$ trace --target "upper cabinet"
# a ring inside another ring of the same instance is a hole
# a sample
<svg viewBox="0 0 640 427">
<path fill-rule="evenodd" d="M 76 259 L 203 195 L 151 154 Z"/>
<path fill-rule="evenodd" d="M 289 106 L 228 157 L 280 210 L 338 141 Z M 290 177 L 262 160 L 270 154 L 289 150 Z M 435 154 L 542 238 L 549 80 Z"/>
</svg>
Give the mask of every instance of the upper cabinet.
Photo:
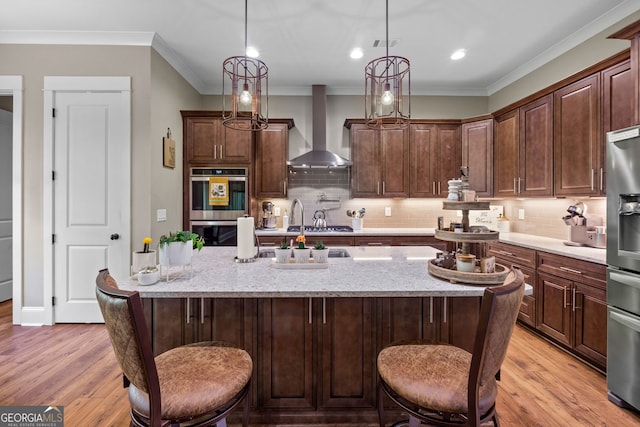
<svg viewBox="0 0 640 427">
<path fill-rule="evenodd" d="M 185 160 L 191 164 L 223 165 L 228 164 L 250 164 L 252 160 L 253 132 L 226 128 L 222 123 L 221 113 L 217 111 L 182 111 L 183 123 L 183 136 L 185 155 Z"/>
<path fill-rule="evenodd" d="M 364 197 L 368 198 L 385 197 L 407 197 L 409 190 L 409 146 L 408 129 L 400 130 L 374 130 L 361 123 L 348 123 L 350 131 L 351 159 L 353 163 L 352 170 L 352 197 Z"/>
<path fill-rule="evenodd" d="M 267 128 L 257 133 L 255 172 L 255 195 L 259 198 L 286 198 L 287 192 L 287 161 L 289 153 L 289 129 L 293 127 L 293 120 L 288 119 L 282 120 L 274 119 L 270 120 Z"/>
<path fill-rule="evenodd" d="M 554 166 L 555 196 L 595 196 L 601 194 L 600 182 L 603 182 L 604 164 L 602 153 L 601 115 L 600 104 L 600 74 L 594 74 L 558 90 L 554 94 Z"/>
<path fill-rule="evenodd" d="M 493 197 L 493 120 L 489 118 L 466 123 L 463 123 L 461 127 L 461 147 L 462 165 L 468 167 L 469 171 L 469 183 L 470 189 L 475 190 L 478 197 Z"/>
<path fill-rule="evenodd" d="M 460 175 L 461 158 L 460 147 L 460 124 L 431 124 L 411 123 L 410 128 L 410 197 L 446 197 L 448 193 L 448 186 L 447 181 Z"/>
<path fill-rule="evenodd" d="M 502 197 L 510 197 L 553 196 L 553 100 L 552 95 L 548 95 L 501 115 L 495 119 L 494 160 L 494 195 Z"/>
</svg>

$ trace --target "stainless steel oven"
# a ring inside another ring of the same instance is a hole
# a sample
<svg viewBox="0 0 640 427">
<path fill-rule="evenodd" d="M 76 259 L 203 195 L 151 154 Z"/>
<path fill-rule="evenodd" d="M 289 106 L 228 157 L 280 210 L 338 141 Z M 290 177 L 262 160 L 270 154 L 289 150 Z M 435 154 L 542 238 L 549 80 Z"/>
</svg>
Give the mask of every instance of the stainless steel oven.
<svg viewBox="0 0 640 427">
<path fill-rule="evenodd" d="M 226 168 L 203 167 L 199 168 L 191 168 L 190 173 L 189 193 L 190 229 L 204 237 L 205 245 L 212 246 L 237 246 L 237 218 L 242 217 L 248 213 L 249 202 L 247 172 L 247 168 Z"/>
</svg>

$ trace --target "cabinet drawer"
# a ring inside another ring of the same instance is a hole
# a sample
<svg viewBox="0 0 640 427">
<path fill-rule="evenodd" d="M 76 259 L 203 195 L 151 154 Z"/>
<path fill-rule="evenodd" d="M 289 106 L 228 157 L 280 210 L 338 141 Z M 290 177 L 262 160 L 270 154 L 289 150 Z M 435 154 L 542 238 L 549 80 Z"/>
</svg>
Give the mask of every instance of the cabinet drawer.
<svg viewBox="0 0 640 427">
<path fill-rule="evenodd" d="M 363 236 L 355 237 L 355 246 L 389 246 L 393 245 L 393 237 L 389 235 L 390 236 Z"/>
<path fill-rule="evenodd" d="M 535 268 L 536 253 L 535 250 L 498 242 L 492 242 L 488 244 L 488 256 L 494 256 L 514 265 Z"/>
<path fill-rule="evenodd" d="M 279 246 L 280 243 L 286 241 L 288 242 L 291 239 L 284 235 L 260 235 L 262 236 L 258 236 L 258 239 L 260 246 Z M 293 239 L 295 240 L 295 236 Z"/>
<path fill-rule="evenodd" d="M 447 250 L 447 242 L 439 240 L 432 236 L 394 236 L 391 243 L 395 246 L 430 246 L 436 248 L 440 250 Z"/>
<path fill-rule="evenodd" d="M 604 265 L 563 256 L 542 252 L 538 252 L 538 271 L 550 274 L 570 280 L 598 287 L 602 289 L 606 289 L 606 266 Z"/>
</svg>

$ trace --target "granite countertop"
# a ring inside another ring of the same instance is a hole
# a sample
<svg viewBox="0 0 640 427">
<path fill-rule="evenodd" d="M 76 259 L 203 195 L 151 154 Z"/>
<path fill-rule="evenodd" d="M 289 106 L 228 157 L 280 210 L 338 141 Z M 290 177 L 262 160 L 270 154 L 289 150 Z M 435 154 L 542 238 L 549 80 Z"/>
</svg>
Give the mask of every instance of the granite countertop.
<svg viewBox="0 0 640 427">
<path fill-rule="evenodd" d="M 438 250 L 427 246 L 396 246 L 392 247 L 341 247 L 349 252 L 350 258 L 330 258 L 327 269 L 279 269 L 272 266 L 273 258 L 258 258 L 254 263 L 235 263 L 234 259 L 237 249 L 233 247 L 205 247 L 199 252 L 194 252 L 192 270 L 173 267 L 169 273 L 169 281 L 164 277 L 156 284 L 149 286 L 140 286 L 135 278 L 117 279 L 122 289 L 139 291 L 142 297 L 156 298 L 185 297 L 237 297 L 241 298 L 266 297 L 372 297 L 481 296 L 485 286 L 456 284 L 430 276 L 427 270 L 427 259 L 434 258 Z"/>
<path fill-rule="evenodd" d="M 569 246 L 564 244 L 564 240 L 537 236 L 528 234 L 511 232 L 509 233 L 500 233 L 498 241 L 523 247 L 578 259 L 606 265 L 606 249 L 581 246 Z"/>
<path fill-rule="evenodd" d="M 332 232 L 305 231 L 305 235 L 314 236 L 370 236 L 389 235 L 400 236 L 404 235 L 417 236 L 434 236 L 435 232 L 435 228 L 365 228 L 348 232 L 344 232 L 330 231 Z M 262 229 L 258 228 L 255 233 L 259 236 L 279 235 L 294 236 L 300 233 L 294 232 L 287 232 L 284 228 L 268 229 Z"/>
</svg>

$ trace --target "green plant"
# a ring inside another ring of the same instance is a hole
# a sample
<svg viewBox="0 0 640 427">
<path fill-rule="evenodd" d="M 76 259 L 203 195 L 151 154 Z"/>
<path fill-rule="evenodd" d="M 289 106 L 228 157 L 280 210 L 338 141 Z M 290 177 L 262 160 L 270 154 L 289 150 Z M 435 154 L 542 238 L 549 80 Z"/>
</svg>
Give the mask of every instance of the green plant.
<svg viewBox="0 0 640 427">
<path fill-rule="evenodd" d="M 203 237 L 198 234 L 187 231 L 179 231 L 174 233 L 170 232 L 168 236 L 164 235 L 161 236 L 159 242 L 159 246 L 162 247 L 166 244 L 174 242 L 181 242 L 185 243 L 191 240 L 193 247 L 200 251 L 204 245 L 204 241 Z"/>
<path fill-rule="evenodd" d="M 314 248 L 318 250 L 321 250 L 326 248 L 323 242 L 321 241 L 317 241 L 315 244 Z"/>
<path fill-rule="evenodd" d="M 289 249 L 289 244 L 285 241 L 284 241 L 280 243 L 279 248 L 282 249 Z"/>
</svg>

